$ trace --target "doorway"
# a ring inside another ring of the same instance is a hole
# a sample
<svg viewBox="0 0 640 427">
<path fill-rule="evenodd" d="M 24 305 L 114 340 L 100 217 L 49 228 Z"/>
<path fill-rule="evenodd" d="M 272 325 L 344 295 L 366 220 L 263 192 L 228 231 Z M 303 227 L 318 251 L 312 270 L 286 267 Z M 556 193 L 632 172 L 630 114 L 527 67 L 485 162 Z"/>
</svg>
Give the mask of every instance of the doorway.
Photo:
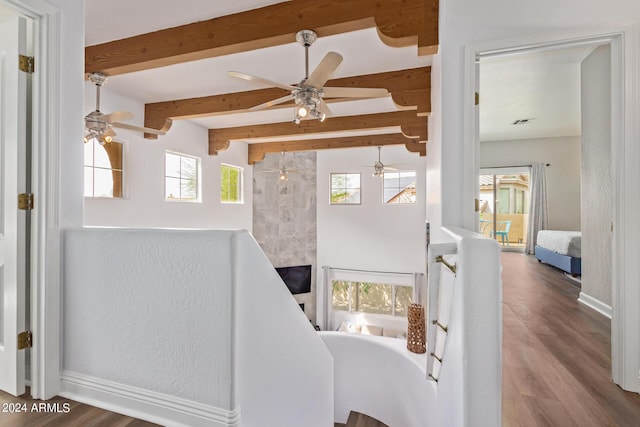
<svg viewBox="0 0 640 427">
<path fill-rule="evenodd" d="M 635 226 L 624 218 L 630 214 L 631 204 L 624 195 L 629 191 L 627 183 L 633 173 L 625 160 L 625 153 L 635 153 L 632 143 L 636 130 L 624 127 L 624 117 L 636 110 L 636 106 L 627 95 L 635 83 L 624 77 L 633 75 L 632 67 L 624 60 L 629 55 L 624 46 L 631 38 L 627 29 L 600 36 L 589 36 L 579 35 L 572 39 L 564 35 L 561 42 L 551 36 L 535 38 L 524 38 L 520 45 L 512 40 L 467 47 L 466 87 L 477 87 L 478 75 L 478 62 L 484 58 L 514 55 L 523 55 L 533 52 L 583 46 L 608 46 L 611 50 L 610 60 L 611 74 L 610 86 L 611 92 L 611 171 L 614 184 L 610 193 L 613 216 L 619 227 L 611 227 L 611 268 L 610 279 L 613 297 L 611 306 L 612 324 L 612 375 L 615 382 L 625 389 L 636 391 L 640 390 L 637 374 L 638 364 L 637 354 L 638 337 L 629 332 L 629 326 L 637 324 L 638 315 L 630 302 L 630 298 L 635 302 L 638 291 L 636 283 L 628 278 L 635 276 L 636 264 L 631 258 L 632 252 L 624 252 L 626 235 L 624 229 L 626 225 L 632 234 Z M 465 138 L 466 144 L 478 172 L 481 164 L 481 154 L 477 130 L 478 122 L 478 108 L 469 103 L 465 114 L 468 121 L 466 128 L 471 136 L 475 127 L 475 138 Z M 474 92 L 468 92 L 466 96 L 471 97 Z"/>
</svg>

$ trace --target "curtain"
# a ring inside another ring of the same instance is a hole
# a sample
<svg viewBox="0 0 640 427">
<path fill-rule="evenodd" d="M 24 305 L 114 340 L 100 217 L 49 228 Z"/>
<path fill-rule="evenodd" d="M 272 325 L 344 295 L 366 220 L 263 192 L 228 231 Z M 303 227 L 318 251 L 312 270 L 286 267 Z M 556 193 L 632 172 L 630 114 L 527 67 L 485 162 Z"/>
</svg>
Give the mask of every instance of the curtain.
<svg viewBox="0 0 640 427">
<path fill-rule="evenodd" d="M 525 251 L 528 254 L 534 254 L 538 231 L 546 229 L 548 225 L 547 194 L 546 183 L 546 177 L 545 173 L 546 165 L 543 163 L 533 163 L 531 167 L 530 178 L 531 176 L 530 189 L 529 219 L 527 231 L 527 240 Z"/>
</svg>

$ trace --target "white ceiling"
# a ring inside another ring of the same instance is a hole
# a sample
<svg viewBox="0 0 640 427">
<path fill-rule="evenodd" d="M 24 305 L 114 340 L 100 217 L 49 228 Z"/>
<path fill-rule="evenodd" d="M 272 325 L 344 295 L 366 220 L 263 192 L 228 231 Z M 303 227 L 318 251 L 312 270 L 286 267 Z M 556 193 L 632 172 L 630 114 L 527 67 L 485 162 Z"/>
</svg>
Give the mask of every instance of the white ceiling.
<svg viewBox="0 0 640 427">
<path fill-rule="evenodd" d="M 580 62 L 596 47 L 592 46 L 538 51 L 484 58 L 480 62 L 480 141 L 486 141 L 569 136 L 580 135 Z M 527 123 L 514 125 L 514 121 L 530 119 Z"/>
<path fill-rule="evenodd" d="M 592 48 L 582 47 L 485 58 L 480 61 L 480 140 L 485 141 L 576 135 L 580 134 L 580 95 L 579 64 Z M 292 84 L 299 82 L 304 75 L 304 49 L 293 40 L 290 44 L 110 77 L 107 89 L 145 103 L 164 101 L 259 89 L 263 86 L 227 77 L 227 71 L 240 71 L 283 83 Z M 107 4 L 97 0 L 86 0 L 86 44 L 91 45 L 278 3 L 272 0 L 238 0 L 226 2 L 205 0 L 182 0 L 178 2 L 163 0 L 110 0 Z M 391 48 L 381 42 L 375 29 L 360 31 L 321 38 L 310 48 L 310 68 L 314 68 L 327 52 L 335 51 L 345 57 L 334 78 L 420 67 L 431 64 L 431 57 L 418 57 L 415 47 Z M 194 119 L 190 120 L 206 128 L 216 128 L 289 121 L 294 113 L 288 109 L 276 109 L 254 113 L 244 113 Z M 333 103 L 331 108 L 335 116 L 376 113 L 397 110 L 390 98 L 373 100 Z M 511 125 L 515 120 L 531 119 L 527 124 Z M 385 128 L 380 133 L 393 131 Z"/>
<path fill-rule="evenodd" d="M 297 84 L 304 76 L 304 48 L 293 40 L 290 44 L 126 74 L 110 77 L 107 89 L 145 103 L 197 97 L 265 88 L 264 86 L 228 77 L 227 71 L 239 71 L 287 84 Z M 180 2 L 149 0 L 112 0 L 107 3 L 95 0 L 86 0 L 86 44 L 90 45 L 259 7 L 280 2 L 261 0 L 245 0 L 230 2 L 199 0 L 184 0 Z M 335 51 L 341 54 L 344 60 L 332 78 L 336 78 L 427 66 L 431 64 L 431 57 L 417 57 L 417 47 L 392 48 L 382 44 L 374 28 L 317 39 L 310 49 L 310 67 L 312 71 L 328 51 Z M 274 110 L 192 119 L 196 123 L 207 128 L 216 128 L 289 121 L 293 119 L 293 111 L 289 109 Z M 331 105 L 331 109 L 335 116 L 388 112 L 398 110 L 388 98 L 368 101 L 343 102 Z M 149 10 L 153 10 L 153 19 L 149 19 Z"/>
</svg>

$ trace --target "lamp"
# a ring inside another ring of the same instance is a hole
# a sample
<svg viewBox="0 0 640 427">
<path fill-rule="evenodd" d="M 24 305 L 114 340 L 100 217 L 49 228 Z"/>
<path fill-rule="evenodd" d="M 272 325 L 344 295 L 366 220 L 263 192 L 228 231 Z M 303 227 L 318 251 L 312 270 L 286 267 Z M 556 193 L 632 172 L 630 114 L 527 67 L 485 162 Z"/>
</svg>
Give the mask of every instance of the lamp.
<svg viewBox="0 0 640 427">
<path fill-rule="evenodd" d="M 279 179 L 281 182 L 285 182 L 288 181 L 288 174 L 286 170 L 284 168 L 280 170 L 279 175 Z"/>
</svg>

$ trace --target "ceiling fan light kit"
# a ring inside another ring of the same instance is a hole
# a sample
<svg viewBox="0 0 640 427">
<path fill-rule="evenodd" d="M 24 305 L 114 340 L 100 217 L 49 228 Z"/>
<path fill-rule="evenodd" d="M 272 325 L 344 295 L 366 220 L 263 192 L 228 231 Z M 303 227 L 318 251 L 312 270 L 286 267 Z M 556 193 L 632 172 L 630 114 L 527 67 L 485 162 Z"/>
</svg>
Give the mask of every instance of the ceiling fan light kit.
<svg viewBox="0 0 640 427">
<path fill-rule="evenodd" d="M 300 30 L 295 37 L 296 41 L 305 48 L 305 77 L 295 86 L 278 83 L 259 77 L 235 71 L 227 72 L 232 77 L 272 86 L 291 91 L 289 95 L 252 107 L 250 111 L 260 110 L 293 100 L 295 104 L 293 123 L 300 124 L 302 119 L 313 118 L 321 122 L 331 115 L 331 111 L 324 100 L 325 96 L 329 98 L 375 98 L 388 96 L 388 90 L 381 88 L 372 88 L 324 87 L 343 60 L 342 56 L 336 52 L 328 52 L 311 74 L 309 72 L 309 48 L 317 39 L 317 34 L 311 30 Z"/>
<path fill-rule="evenodd" d="M 121 120 L 127 120 L 133 118 L 133 113 L 123 111 L 105 114 L 100 111 L 100 103 L 101 87 L 109 81 L 104 74 L 98 73 L 90 73 L 87 78 L 96 86 L 96 109 L 84 117 L 85 123 L 84 143 L 96 139 L 101 145 L 112 142 L 115 135 L 114 127 L 127 129 L 160 135 L 164 135 L 171 127 L 172 122 L 169 118 L 161 129 L 154 129 L 136 126 L 118 122 Z"/>
</svg>

